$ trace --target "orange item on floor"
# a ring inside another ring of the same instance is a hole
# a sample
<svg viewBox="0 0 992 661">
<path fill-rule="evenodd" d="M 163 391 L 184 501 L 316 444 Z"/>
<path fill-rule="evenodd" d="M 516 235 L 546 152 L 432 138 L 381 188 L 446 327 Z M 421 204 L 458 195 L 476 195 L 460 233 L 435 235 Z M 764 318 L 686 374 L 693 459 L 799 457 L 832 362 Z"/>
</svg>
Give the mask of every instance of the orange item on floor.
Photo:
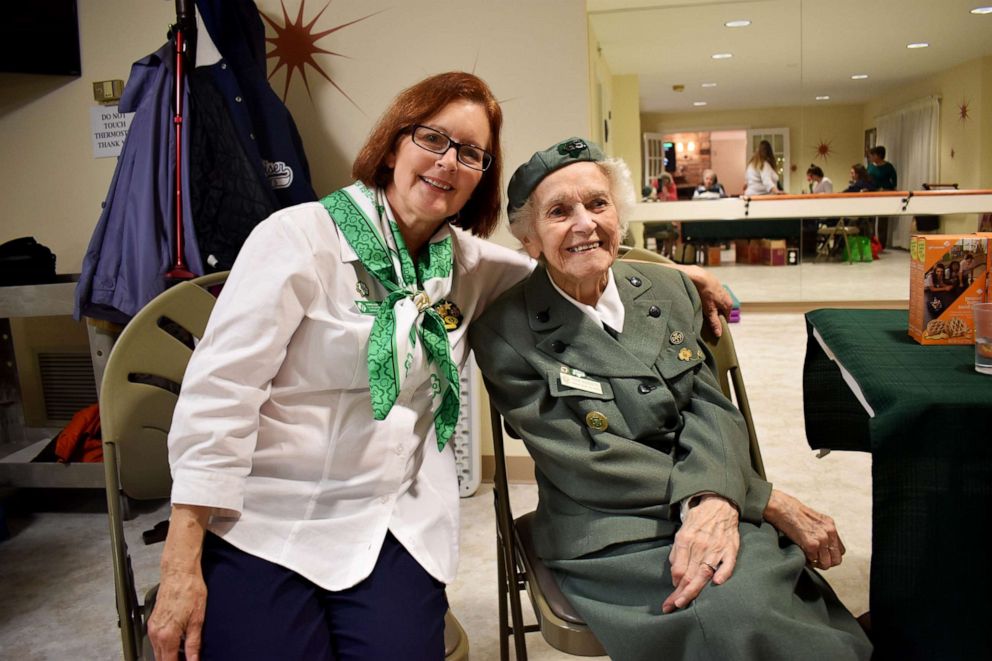
<svg viewBox="0 0 992 661">
<path fill-rule="evenodd" d="M 77 412 L 66 427 L 57 436 L 54 451 L 60 462 L 65 463 L 78 462 L 95 463 L 103 461 L 103 454 L 99 410 L 98 404 L 93 404 Z"/>
</svg>

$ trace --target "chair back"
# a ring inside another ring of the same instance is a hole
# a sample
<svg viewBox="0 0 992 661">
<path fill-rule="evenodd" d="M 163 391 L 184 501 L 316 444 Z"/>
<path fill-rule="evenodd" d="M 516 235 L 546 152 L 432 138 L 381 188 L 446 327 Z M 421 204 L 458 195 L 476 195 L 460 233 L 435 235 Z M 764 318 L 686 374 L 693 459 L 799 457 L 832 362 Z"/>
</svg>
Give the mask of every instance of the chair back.
<svg viewBox="0 0 992 661">
<path fill-rule="evenodd" d="M 144 605 L 138 599 L 123 529 L 127 498 L 140 500 L 169 498 L 171 486 L 167 447 L 167 437 L 182 380 L 195 341 L 202 336 L 216 299 L 207 288 L 224 282 L 228 273 L 223 272 L 180 283 L 149 302 L 128 324 L 114 345 L 105 370 L 101 387 L 100 410 L 104 452 L 104 467 L 118 615 L 125 661 L 151 657 L 151 650 L 145 639 L 145 626 L 153 598 L 147 597 Z"/>
</svg>

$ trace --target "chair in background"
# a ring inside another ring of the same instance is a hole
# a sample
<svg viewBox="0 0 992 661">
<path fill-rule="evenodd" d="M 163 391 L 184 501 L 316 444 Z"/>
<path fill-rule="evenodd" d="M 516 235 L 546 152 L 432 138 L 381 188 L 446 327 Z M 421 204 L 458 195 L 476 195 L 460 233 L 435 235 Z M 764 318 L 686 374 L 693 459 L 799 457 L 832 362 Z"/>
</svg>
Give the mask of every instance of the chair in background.
<svg viewBox="0 0 992 661">
<path fill-rule="evenodd" d="M 147 593 L 143 603 L 139 601 L 123 526 L 128 500 L 164 500 L 170 497 L 171 481 L 167 450 L 167 437 L 182 380 L 196 340 L 202 336 L 216 299 L 209 288 L 222 284 L 228 275 L 225 271 L 178 284 L 154 299 L 133 318 L 118 338 L 108 361 L 101 388 L 101 409 L 106 485 L 117 608 L 125 661 L 154 658 L 147 636 L 146 624 L 153 608 L 157 585 Z M 468 641 L 464 631 L 449 610 L 445 620 L 446 660 L 468 661 Z"/>
<path fill-rule="evenodd" d="M 513 637 L 516 660 L 527 661 L 526 633 L 539 630 L 550 645 L 560 651 L 579 656 L 597 656 L 605 654 L 602 646 L 559 589 L 552 573 L 535 552 L 532 539 L 533 511 L 514 519 L 509 498 L 503 436 L 504 424 L 498 411 L 490 404 L 495 461 L 494 498 L 496 511 L 500 644 L 500 661 L 509 660 L 509 638 Z M 761 477 L 765 477 L 764 467 L 735 348 L 726 319 L 721 317 L 723 332 L 717 339 L 705 324 L 702 339 L 714 356 L 718 380 L 725 396 L 735 401 L 746 422 L 752 466 Z M 525 589 L 528 593 L 538 624 L 524 625 L 520 592 Z M 661 261 L 656 254 L 638 249 L 631 249 L 621 258 L 628 261 Z M 506 426 L 506 432 L 517 438 L 514 431 Z"/>
</svg>

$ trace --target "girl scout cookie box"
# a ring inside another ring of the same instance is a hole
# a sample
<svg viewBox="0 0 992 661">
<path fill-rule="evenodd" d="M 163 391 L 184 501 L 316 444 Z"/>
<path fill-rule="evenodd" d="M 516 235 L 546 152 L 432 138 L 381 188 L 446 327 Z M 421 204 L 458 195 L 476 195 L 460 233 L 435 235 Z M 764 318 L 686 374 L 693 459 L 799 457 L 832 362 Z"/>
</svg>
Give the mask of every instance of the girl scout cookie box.
<svg viewBox="0 0 992 661">
<path fill-rule="evenodd" d="M 913 235 L 910 248 L 911 265 L 910 270 L 909 335 L 922 344 L 974 344 L 974 337 L 971 304 L 986 301 L 986 274 L 988 270 L 988 238 L 972 235 Z"/>
</svg>

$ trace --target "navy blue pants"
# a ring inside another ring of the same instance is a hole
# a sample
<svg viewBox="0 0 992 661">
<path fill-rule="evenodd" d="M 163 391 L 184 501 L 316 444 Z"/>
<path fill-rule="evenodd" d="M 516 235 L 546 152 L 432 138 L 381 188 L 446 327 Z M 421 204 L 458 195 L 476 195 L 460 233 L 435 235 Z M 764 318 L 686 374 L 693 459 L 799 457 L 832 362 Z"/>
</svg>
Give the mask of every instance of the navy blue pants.
<svg viewBox="0 0 992 661">
<path fill-rule="evenodd" d="M 205 539 L 202 565 L 208 593 L 201 654 L 204 661 L 234 660 L 339 661 L 441 661 L 444 657 L 444 616 L 448 607 L 443 584 L 431 577 L 389 532 L 371 575 L 352 588 L 336 592 L 325 590 L 290 570 L 241 551 L 209 532 Z"/>
</svg>

